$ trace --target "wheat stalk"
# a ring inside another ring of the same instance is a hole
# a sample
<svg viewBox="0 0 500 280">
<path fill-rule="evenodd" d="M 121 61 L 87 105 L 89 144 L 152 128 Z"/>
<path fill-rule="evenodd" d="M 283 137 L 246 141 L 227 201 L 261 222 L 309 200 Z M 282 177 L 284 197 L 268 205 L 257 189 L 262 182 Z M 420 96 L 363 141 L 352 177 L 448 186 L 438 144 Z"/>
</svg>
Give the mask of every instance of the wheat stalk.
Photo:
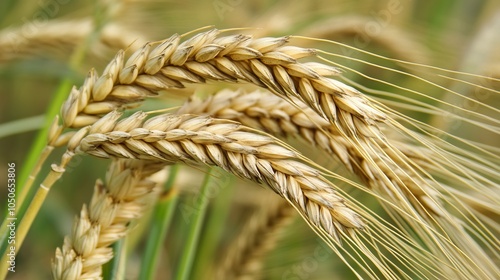
<svg viewBox="0 0 500 280">
<path fill-rule="evenodd" d="M 81 211 L 80 216 L 76 218 L 70 235 L 65 237 L 62 249 L 57 248 L 52 265 L 53 279 L 100 279 L 102 266 L 114 257 L 110 245 L 127 235 L 132 221 L 141 217 L 147 204 L 147 201 L 158 194 L 158 183 L 149 177 L 164 168 L 165 164 L 156 162 L 122 159 L 117 159 L 112 161 L 107 173 L 105 183 L 97 179 L 89 206 L 84 205 Z"/>
<path fill-rule="evenodd" d="M 305 164 L 298 153 L 285 147 L 274 139 L 254 132 L 234 122 L 190 115 L 161 115 L 150 119 L 143 123 L 138 122 L 136 114 L 117 123 L 117 112 L 108 114 L 105 130 L 102 125 L 97 133 L 83 134 L 74 152 L 83 152 L 100 157 L 112 157 L 162 161 L 172 163 L 180 161 L 190 165 L 206 164 L 219 167 L 240 177 L 259 183 L 264 183 L 298 209 L 315 227 L 323 229 L 334 240 L 339 241 L 339 234 L 352 233 L 351 229 L 360 229 L 365 224 L 356 213 L 347 206 L 343 198 L 335 191 L 335 187 L 315 169 Z M 120 124 L 131 122 L 138 124 L 134 129 L 124 129 Z"/>
<path fill-rule="evenodd" d="M 258 279 L 262 269 L 262 263 L 267 255 L 274 247 L 281 234 L 284 229 L 290 222 L 294 216 L 293 208 L 281 201 L 275 201 L 272 199 L 246 222 L 240 234 L 229 244 L 222 260 L 217 266 L 216 279 Z"/>
</svg>

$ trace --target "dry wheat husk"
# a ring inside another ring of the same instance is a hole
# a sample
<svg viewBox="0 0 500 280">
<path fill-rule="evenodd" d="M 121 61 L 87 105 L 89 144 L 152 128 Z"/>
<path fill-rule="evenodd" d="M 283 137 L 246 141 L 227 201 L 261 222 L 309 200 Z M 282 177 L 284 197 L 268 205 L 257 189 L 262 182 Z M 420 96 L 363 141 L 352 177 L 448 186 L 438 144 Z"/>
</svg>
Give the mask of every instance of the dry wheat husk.
<svg viewBox="0 0 500 280">
<path fill-rule="evenodd" d="M 79 217 L 76 218 L 70 235 L 65 237 L 62 249 L 57 248 L 52 265 L 53 279 L 101 279 L 102 265 L 106 263 L 113 258 L 111 245 L 128 234 L 131 222 L 141 217 L 146 207 L 159 193 L 159 182 L 154 180 L 151 176 L 166 167 L 164 163 L 125 159 L 117 159 L 112 161 L 107 173 L 105 181 L 97 180 L 91 200 L 88 206 L 84 205 Z"/>
</svg>

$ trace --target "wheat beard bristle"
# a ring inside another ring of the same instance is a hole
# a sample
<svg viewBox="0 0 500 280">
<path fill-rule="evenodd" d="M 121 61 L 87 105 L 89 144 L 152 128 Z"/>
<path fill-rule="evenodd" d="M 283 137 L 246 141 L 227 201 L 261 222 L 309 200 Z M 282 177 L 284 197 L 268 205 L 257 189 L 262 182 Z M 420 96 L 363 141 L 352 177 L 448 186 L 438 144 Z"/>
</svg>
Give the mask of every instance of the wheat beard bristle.
<svg viewBox="0 0 500 280">
<path fill-rule="evenodd" d="M 130 222 L 141 217 L 147 205 L 146 200 L 158 194 L 159 183 L 148 178 L 165 167 L 165 163 L 125 159 L 117 159 L 112 161 L 107 173 L 105 183 L 98 179 L 95 185 L 94 192 L 89 206 L 84 205 L 81 212 L 80 217 L 76 218 L 70 235 L 65 237 L 62 248 L 57 248 L 52 264 L 53 279 L 100 279 L 102 272 L 101 266 L 113 258 L 113 253 L 110 245 L 124 237 L 128 232 Z"/>
<path fill-rule="evenodd" d="M 180 161 L 192 165 L 206 164 L 219 167 L 240 177 L 259 183 L 264 183 L 295 206 L 312 225 L 325 231 L 335 240 L 340 241 L 339 234 L 354 228 L 362 228 L 364 223 L 358 215 L 346 205 L 345 201 L 335 190 L 335 186 L 321 175 L 319 171 L 303 163 L 298 154 L 280 144 L 273 138 L 254 132 L 235 122 L 202 116 L 165 114 L 154 117 L 141 124 L 131 126 L 124 126 L 123 123 L 129 123 L 143 113 L 138 113 L 117 123 L 116 114 L 112 113 L 102 119 L 108 120 L 107 125 L 102 125 L 107 122 L 102 120 L 86 131 L 91 131 L 88 135 L 82 134 L 75 148 L 76 152 L 83 152 L 100 157 L 128 158 L 161 161 L 172 163 Z M 132 129 L 122 129 L 128 127 Z"/>
</svg>

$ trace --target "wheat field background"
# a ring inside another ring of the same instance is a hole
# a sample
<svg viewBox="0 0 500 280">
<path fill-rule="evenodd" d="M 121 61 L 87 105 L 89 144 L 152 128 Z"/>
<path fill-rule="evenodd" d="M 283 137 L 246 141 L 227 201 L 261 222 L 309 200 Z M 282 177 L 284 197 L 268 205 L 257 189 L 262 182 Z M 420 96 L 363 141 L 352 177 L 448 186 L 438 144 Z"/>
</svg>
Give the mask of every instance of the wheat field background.
<svg viewBox="0 0 500 280">
<path fill-rule="evenodd" d="M 315 48 L 344 56 L 331 56 L 331 60 L 351 70 L 344 70 L 343 75 L 362 91 L 386 101 L 388 105 L 410 117 L 472 142 L 493 152 L 491 163 L 498 163 L 500 84 L 500 4 L 493 0 L 462 0 L 416 1 L 407 0 L 361 1 L 293 1 L 271 0 L 158 1 L 70 0 L 22 1 L 2 0 L 0 8 L 0 182 L 7 182 L 8 163 L 15 162 L 17 179 L 28 161 L 38 132 L 49 119 L 45 116 L 59 91 L 69 92 L 70 85 L 82 85 L 89 69 L 94 68 L 101 72 L 119 49 L 128 48 L 127 55 L 149 41 L 156 41 L 202 28 L 233 29 L 256 37 L 300 35 L 331 40 L 396 60 L 386 60 L 339 45 L 310 40 L 301 42 L 304 47 Z M 259 271 L 256 277 L 240 279 L 357 279 L 355 275 L 308 226 L 299 216 L 282 205 L 282 201 L 269 190 L 220 172 L 211 193 L 205 194 L 206 208 L 200 208 L 200 189 L 207 170 L 178 165 L 174 191 L 165 191 L 160 197 L 160 202 L 177 201 L 164 242 L 158 245 L 159 255 L 156 279 L 219 279 L 217 275 L 236 266 L 241 256 L 251 258 L 247 268 Z M 78 215 L 83 204 L 89 202 L 96 178 L 104 178 L 110 161 L 85 155 L 75 158 L 61 179 L 53 187 L 32 225 L 16 260 L 16 272 L 8 274 L 7 279 L 50 279 L 55 249 L 62 246 L 64 236 L 70 233 L 74 217 Z M 124 250 L 125 266 L 115 262 L 104 268 L 105 279 L 143 279 L 144 256 L 152 225 L 160 223 L 152 207 L 115 250 Z M 205 85 L 191 85 L 181 90 L 170 90 L 143 104 L 140 109 L 145 111 L 179 107 L 194 94 L 202 99 L 224 89 L 254 91 L 256 87 L 213 82 Z M 313 148 L 303 141 L 289 137 L 289 143 L 318 165 L 356 182 L 363 182 L 339 162 L 326 156 L 317 146 Z M 192 223 L 199 212 L 206 216 L 200 230 L 200 238 L 192 257 L 190 277 L 179 276 Z M 393 218 L 374 197 L 369 197 L 353 188 L 348 194 L 389 221 Z M 498 250 L 498 204 L 496 210 L 481 212 L 492 224 L 492 251 Z M 389 69 L 403 70 L 460 93 L 459 97 L 414 78 L 372 66 L 381 65 Z M 484 76 L 485 79 L 427 68 L 412 67 L 395 61 L 400 60 Z M 262 251 L 239 254 L 230 251 L 239 236 L 242 244 L 252 243 Z M 39 173 L 48 174 L 51 163 L 58 162 L 65 149 L 56 149 Z M 488 169 L 486 176 L 494 189 L 499 186 L 498 165 Z M 0 192 L 2 222 L 6 217 L 7 187 L 1 187 Z M 434 107 L 418 110 L 413 102 L 403 107 L 405 96 Z M 475 113 L 487 116 L 492 122 L 467 122 L 455 116 L 474 119 Z M 400 88 L 415 90 L 433 98 L 409 94 Z M 467 101 L 463 96 L 488 104 L 490 109 Z M 499 269 L 498 251 L 490 257 Z M 464 110 L 441 107 L 444 101 Z M 401 89 L 379 82 L 373 79 L 391 82 Z M 116 266 L 123 268 L 125 272 L 113 274 Z M 446 139 L 463 149 L 461 143 Z M 377 94 L 385 90 L 395 95 Z M 341 189 L 344 182 L 334 181 Z M 269 219 L 260 230 L 263 219 Z"/>
</svg>

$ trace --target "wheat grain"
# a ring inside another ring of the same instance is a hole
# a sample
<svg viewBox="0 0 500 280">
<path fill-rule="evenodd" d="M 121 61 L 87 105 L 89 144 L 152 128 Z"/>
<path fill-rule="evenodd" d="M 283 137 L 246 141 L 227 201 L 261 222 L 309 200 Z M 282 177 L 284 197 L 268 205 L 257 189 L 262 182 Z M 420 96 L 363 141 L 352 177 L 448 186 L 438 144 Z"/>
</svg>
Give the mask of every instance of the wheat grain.
<svg viewBox="0 0 500 280">
<path fill-rule="evenodd" d="M 267 255 L 275 245 L 283 230 L 290 222 L 294 216 L 293 208 L 281 201 L 273 201 L 276 199 L 272 199 L 246 222 L 240 234 L 229 244 L 222 261 L 218 265 L 215 279 L 258 279 L 262 269 L 262 263 Z"/>
<path fill-rule="evenodd" d="M 158 182 L 153 181 L 149 177 L 162 169 L 166 165 L 157 162 L 121 159 L 112 161 L 104 183 L 98 179 L 95 185 L 93 196 L 88 207 L 84 205 L 79 217 L 75 221 L 70 235 L 65 237 L 62 249 L 57 248 L 52 267 L 54 279 L 101 279 L 101 266 L 113 258 L 111 244 L 124 237 L 128 232 L 130 222 L 141 217 L 146 205 L 145 200 L 158 194 Z"/>
<path fill-rule="evenodd" d="M 198 117 L 191 115 L 162 115 L 149 119 L 139 127 L 131 129 L 116 130 L 116 113 L 110 113 L 107 118 L 109 123 L 106 130 L 102 130 L 104 121 L 98 127 L 99 133 L 92 133 L 82 138 L 75 150 L 77 152 L 83 152 L 100 157 L 112 157 L 162 161 L 171 163 L 180 161 L 190 165 L 206 164 L 220 167 L 240 177 L 268 185 L 273 190 L 291 203 L 315 226 L 324 230 L 333 239 L 339 241 L 339 234 L 347 232 L 354 228 L 362 228 L 364 224 L 358 215 L 347 206 L 343 198 L 335 191 L 335 187 L 316 170 L 302 162 L 298 153 L 287 148 L 268 136 L 255 133 L 237 123 L 205 117 Z M 120 122 L 127 122 L 134 115 Z"/>
</svg>

